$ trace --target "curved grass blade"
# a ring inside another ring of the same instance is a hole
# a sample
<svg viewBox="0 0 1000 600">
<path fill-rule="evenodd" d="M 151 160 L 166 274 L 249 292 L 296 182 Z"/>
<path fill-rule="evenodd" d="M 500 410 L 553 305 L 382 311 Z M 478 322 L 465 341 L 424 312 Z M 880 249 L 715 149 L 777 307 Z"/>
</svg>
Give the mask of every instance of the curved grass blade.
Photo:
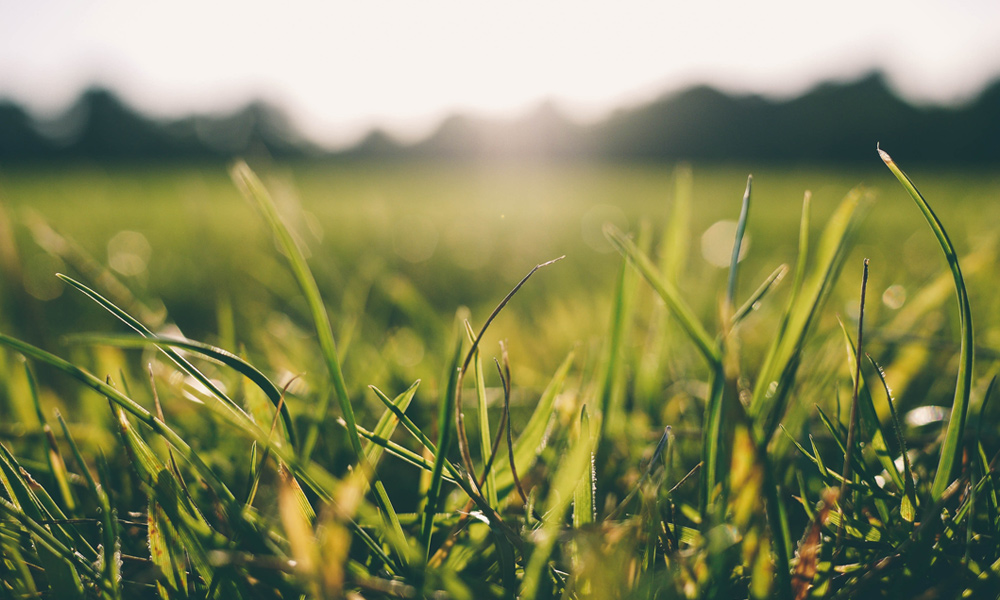
<svg viewBox="0 0 1000 600">
<path fill-rule="evenodd" d="M 194 378 L 225 406 L 234 416 L 249 419 L 244 410 L 204 374 L 187 360 L 169 346 L 157 345 L 158 349 L 171 359 L 180 369 Z M 157 336 L 142 323 L 122 309 L 92 289 L 68 276 L 56 273 L 57 277 L 83 293 L 129 326 L 143 337 L 153 338 Z"/>
<path fill-rule="evenodd" d="M 955 249 L 939 219 L 909 178 L 896 164 L 887 152 L 877 148 L 880 157 L 915 202 L 938 241 L 947 261 L 953 276 L 959 307 L 961 333 L 959 366 L 952 409 L 945 437 L 931 489 L 931 495 L 934 501 L 940 500 L 951 481 L 951 475 L 960 456 L 960 448 L 967 416 L 972 384 L 974 339 L 971 310 L 966 287 Z"/>
<path fill-rule="evenodd" d="M 542 393 L 531 416 L 513 445 L 514 465 L 519 473 L 527 472 L 534 463 L 546 439 L 549 422 L 552 417 L 556 398 L 562 390 L 575 357 L 575 352 L 571 351 L 563 361 Z M 502 461 L 495 466 L 497 482 L 497 491 L 501 499 L 513 490 L 514 478 L 509 465 Z"/>
<path fill-rule="evenodd" d="M 255 367 L 243 359 L 224 349 L 197 341 L 157 335 L 152 335 L 140 337 L 128 335 L 100 334 L 84 334 L 71 336 L 65 339 L 71 342 L 108 345 L 123 348 L 139 348 L 150 345 L 175 347 L 190 351 L 219 362 L 242 374 L 259 388 L 279 411 L 290 443 L 293 447 L 297 447 L 297 441 L 291 416 L 286 403 L 282 402 L 282 392 L 274 383 Z"/>
</svg>

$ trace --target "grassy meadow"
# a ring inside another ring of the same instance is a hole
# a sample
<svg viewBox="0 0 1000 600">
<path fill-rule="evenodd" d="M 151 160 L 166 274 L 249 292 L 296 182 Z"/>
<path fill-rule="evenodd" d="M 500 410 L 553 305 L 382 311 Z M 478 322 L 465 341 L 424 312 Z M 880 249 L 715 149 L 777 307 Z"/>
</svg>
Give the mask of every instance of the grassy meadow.
<svg viewBox="0 0 1000 600">
<path fill-rule="evenodd" d="M 1000 484 L 994 472 L 1000 437 L 990 393 L 1000 357 L 1000 301 L 996 295 L 1000 178 L 996 173 L 910 168 L 899 158 L 945 231 L 876 155 L 867 169 L 571 164 L 362 164 L 140 168 L 0 170 L 0 598 L 70 597 L 657 598 L 954 597 L 1000 591 Z M 537 264 L 566 256 L 535 271 L 498 314 L 493 310 Z M 744 257 L 732 262 L 734 239 L 744 228 Z M 865 258 L 869 259 L 862 329 L 860 302 Z"/>
</svg>

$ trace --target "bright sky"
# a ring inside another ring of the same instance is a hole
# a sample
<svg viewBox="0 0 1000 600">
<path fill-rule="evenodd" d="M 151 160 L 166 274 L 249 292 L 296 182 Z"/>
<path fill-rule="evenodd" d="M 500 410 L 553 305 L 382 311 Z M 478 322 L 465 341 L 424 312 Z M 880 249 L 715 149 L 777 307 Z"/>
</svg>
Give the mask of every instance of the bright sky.
<svg viewBox="0 0 1000 600">
<path fill-rule="evenodd" d="M 918 101 L 955 101 L 968 98 L 1000 73 L 1000 3 L 993 0 L 842 0 L 838 2 L 803 0 L 712 1 L 634 0 L 591 2 L 584 0 L 511 0 L 495 3 L 442 0 L 349 2 L 292 0 L 284 2 L 183 0 L 159 3 L 129 0 L 0 0 L 0 95 L 27 104 L 38 114 L 51 114 L 67 106 L 83 88 L 95 83 L 110 86 L 139 108 L 164 116 L 230 110 L 256 97 L 282 105 L 306 136 L 329 145 L 352 142 L 375 124 L 411 140 L 432 128 L 444 115 L 458 110 L 491 116 L 516 115 L 549 98 L 579 119 L 594 119 L 619 106 L 634 104 L 693 83 L 711 83 L 728 90 L 788 96 L 826 79 L 850 79 L 878 66 L 901 92 Z"/>
</svg>

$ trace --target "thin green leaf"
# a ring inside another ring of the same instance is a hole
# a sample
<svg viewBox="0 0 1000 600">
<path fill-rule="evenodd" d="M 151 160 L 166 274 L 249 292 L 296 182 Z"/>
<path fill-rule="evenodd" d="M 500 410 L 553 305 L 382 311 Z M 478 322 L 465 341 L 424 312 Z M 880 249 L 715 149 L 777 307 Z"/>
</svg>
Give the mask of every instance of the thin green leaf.
<svg viewBox="0 0 1000 600">
<path fill-rule="evenodd" d="M 573 526 L 577 529 L 587 526 L 596 520 L 596 509 L 594 503 L 594 496 L 596 488 L 596 467 L 595 458 L 592 450 L 588 472 L 579 483 L 574 491 L 573 510 Z M 579 426 L 579 440 L 593 448 L 595 442 L 587 409 L 585 404 L 581 410 Z"/>
<path fill-rule="evenodd" d="M 58 597 L 73 598 L 84 598 L 84 588 L 77 568 L 73 562 L 72 551 L 66 546 L 73 543 L 64 532 L 42 525 L 38 525 L 57 545 L 43 543 L 37 550 L 37 559 L 47 574 L 46 578 L 53 593 Z M 27 471 L 23 469 L 5 446 L 0 445 L 0 479 L 9 496 L 14 502 L 10 507 L 25 518 L 20 521 L 29 520 L 34 523 L 53 521 L 55 517 L 44 509 L 31 487 L 40 487 L 36 482 L 27 480 Z"/>
<path fill-rule="evenodd" d="M 848 193 L 829 220 L 819 242 L 815 266 L 808 275 L 804 275 L 805 254 L 802 245 L 806 243 L 800 234 L 800 255 L 797 266 L 796 285 L 785 316 L 775 336 L 756 381 L 749 409 L 749 413 L 763 440 L 771 438 L 785 409 L 795 378 L 806 338 L 817 313 L 834 286 L 846 256 L 848 247 L 858 228 L 863 202 L 868 196 L 859 187 Z M 803 229 L 806 230 L 809 201 L 807 196 L 803 212 Z M 798 286 L 800 274 L 803 280 Z"/>
<path fill-rule="evenodd" d="M 903 478 L 895 464 L 887 442 L 887 437 L 877 413 L 870 390 L 863 374 L 860 370 L 856 370 L 857 362 L 856 349 L 849 333 L 841 320 L 840 324 L 846 347 L 850 372 L 853 380 L 856 372 L 860 378 L 858 385 L 858 410 L 861 423 L 869 437 L 869 446 L 881 465 L 887 472 L 894 485 L 902 492 L 905 488 Z"/>
<path fill-rule="evenodd" d="M 444 467 L 454 433 L 453 426 L 454 399 L 456 391 L 458 378 L 462 344 L 459 338 L 455 344 L 454 350 L 446 373 L 447 385 L 439 405 L 438 422 L 439 434 L 430 486 L 425 506 L 421 529 L 421 546 L 425 551 L 425 558 L 429 558 L 434 521 L 440 500 Z"/>
<path fill-rule="evenodd" d="M 883 161 L 915 202 L 937 239 L 952 272 L 958 301 L 961 333 L 959 365 L 952 410 L 931 489 L 931 495 L 934 501 L 940 500 L 951 481 L 951 475 L 960 456 L 960 448 L 967 416 L 972 384 L 974 340 L 972 318 L 968 295 L 956 252 L 943 226 L 927 202 L 909 179 L 886 152 L 879 148 L 878 152 Z"/>
<path fill-rule="evenodd" d="M 788 270 L 788 265 L 782 264 L 771 273 L 754 292 L 741 307 L 736 310 L 732 318 L 732 325 L 736 325 L 746 318 L 749 314 L 755 310 L 759 303 L 767 293 L 783 279 Z"/>
<path fill-rule="evenodd" d="M 46 455 L 49 468 L 56 482 L 67 511 L 71 514 L 75 512 L 76 500 L 71 488 L 63 457 L 51 428 L 44 415 L 39 398 L 36 379 L 32 370 L 25 359 L 23 366 L 30 393 L 35 410 L 49 446 L 49 450 Z"/>
<path fill-rule="evenodd" d="M 593 448 L 582 435 L 566 452 L 559 463 L 546 499 L 544 515 L 541 530 L 536 534 L 538 541 L 528 561 L 522 582 L 520 598 L 539 598 L 544 571 L 556 543 L 567 510 L 574 497 L 574 492 L 581 481 L 588 477 Z"/>
<path fill-rule="evenodd" d="M 646 255 L 636 246 L 634 242 L 611 224 L 606 224 L 604 230 L 605 236 L 618 251 L 632 262 L 666 304 L 677 319 L 681 326 L 705 358 L 711 364 L 718 363 L 721 359 L 721 354 L 715 342 L 695 316 L 693 311 L 673 284 L 665 279 Z"/>
<path fill-rule="evenodd" d="M 243 194 L 258 208 L 281 247 L 308 306 L 317 333 L 319 345 L 344 418 L 348 425 L 348 436 L 355 454 L 363 460 L 364 456 L 360 438 L 356 430 L 356 420 L 342 371 L 328 314 L 315 280 L 302 251 L 287 225 L 281 217 L 265 186 L 247 165 L 242 161 L 235 164 L 231 170 L 232 177 Z M 324 420 L 326 414 L 317 414 L 310 428 L 318 427 Z"/>
<path fill-rule="evenodd" d="M 545 443 L 550 420 L 553 416 L 555 401 L 564 386 L 575 357 L 575 352 L 570 352 L 560 365 L 542 393 L 528 421 L 515 441 L 513 451 L 515 467 L 518 473 L 526 473 L 535 462 L 541 449 Z M 494 467 L 496 473 L 498 494 L 501 499 L 513 490 L 514 480 L 510 467 L 506 462 L 502 461 Z"/>
<path fill-rule="evenodd" d="M 387 408 L 372 431 L 373 435 L 387 440 L 391 438 L 399 422 L 396 412 L 405 413 L 417 390 L 421 380 L 417 380 L 406 390 L 391 401 L 395 411 Z M 383 448 L 370 442 L 365 451 L 371 466 L 377 467 L 382 455 Z"/>
<path fill-rule="evenodd" d="M 282 403 L 282 391 L 255 367 L 243 359 L 224 349 L 197 341 L 154 335 L 139 337 L 128 335 L 94 334 L 86 334 L 68 337 L 67 340 L 74 342 L 107 345 L 124 348 L 136 348 L 150 345 L 176 347 L 199 354 L 213 360 L 220 362 L 238 372 L 254 383 L 267 397 L 276 409 L 281 406 L 280 412 L 289 442 L 293 447 L 297 447 L 297 441 L 291 416 L 286 403 Z"/>
<path fill-rule="evenodd" d="M 740 259 L 740 253 L 747 223 L 751 196 L 752 180 L 752 176 L 748 176 L 746 187 L 742 202 L 741 209 L 736 231 L 734 244 L 732 252 L 727 288 L 726 299 L 727 306 L 731 309 L 734 305 L 738 271 L 738 267 Z"/>
<path fill-rule="evenodd" d="M 903 519 L 911 523 L 915 521 L 917 504 L 914 481 L 902 427 L 895 408 L 891 390 L 886 380 L 884 370 L 871 356 L 865 354 L 874 368 L 882 384 L 887 400 L 903 463 L 904 494 L 901 503 L 900 513 Z"/>
</svg>

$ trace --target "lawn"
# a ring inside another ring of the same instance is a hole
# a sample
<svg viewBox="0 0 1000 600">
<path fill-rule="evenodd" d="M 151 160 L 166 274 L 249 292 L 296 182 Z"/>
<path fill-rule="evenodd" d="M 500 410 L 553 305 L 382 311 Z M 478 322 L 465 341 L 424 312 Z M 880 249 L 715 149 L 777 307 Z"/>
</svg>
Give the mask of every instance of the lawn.
<svg viewBox="0 0 1000 600">
<path fill-rule="evenodd" d="M 995 589 L 1000 583 L 998 488 L 991 459 L 1000 447 L 987 389 L 997 369 L 1000 305 L 994 292 L 1000 177 L 987 172 L 918 170 L 909 174 L 944 226 L 961 266 L 972 322 L 956 308 L 956 279 L 918 203 L 873 153 L 871 169 L 568 164 L 273 165 L 230 173 L 224 167 L 0 169 L 0 416 L 2 455 L 0 597 L 335 597 L 659 597 L 852 597 Z M 730 255 L 750 171 L 754 176 L 742 258 L 733 276 Z M 564 256 L 532 274 L 472 347 L 495 306 L 537 265 Z M 864 258 L 870 259 L 861 337 L 859 308 Z M 968 407 L 968 418 L 946 419 L 954 403 Z M 845 447 L 854 458 L 842 488 Z M 863 380 L 853 386 L 859 345 Z M 861 426 L 848 432 L 855 401 Z M 810 190 L 809 214 L 803 222 L 803 196 Z"/>
</svg>

